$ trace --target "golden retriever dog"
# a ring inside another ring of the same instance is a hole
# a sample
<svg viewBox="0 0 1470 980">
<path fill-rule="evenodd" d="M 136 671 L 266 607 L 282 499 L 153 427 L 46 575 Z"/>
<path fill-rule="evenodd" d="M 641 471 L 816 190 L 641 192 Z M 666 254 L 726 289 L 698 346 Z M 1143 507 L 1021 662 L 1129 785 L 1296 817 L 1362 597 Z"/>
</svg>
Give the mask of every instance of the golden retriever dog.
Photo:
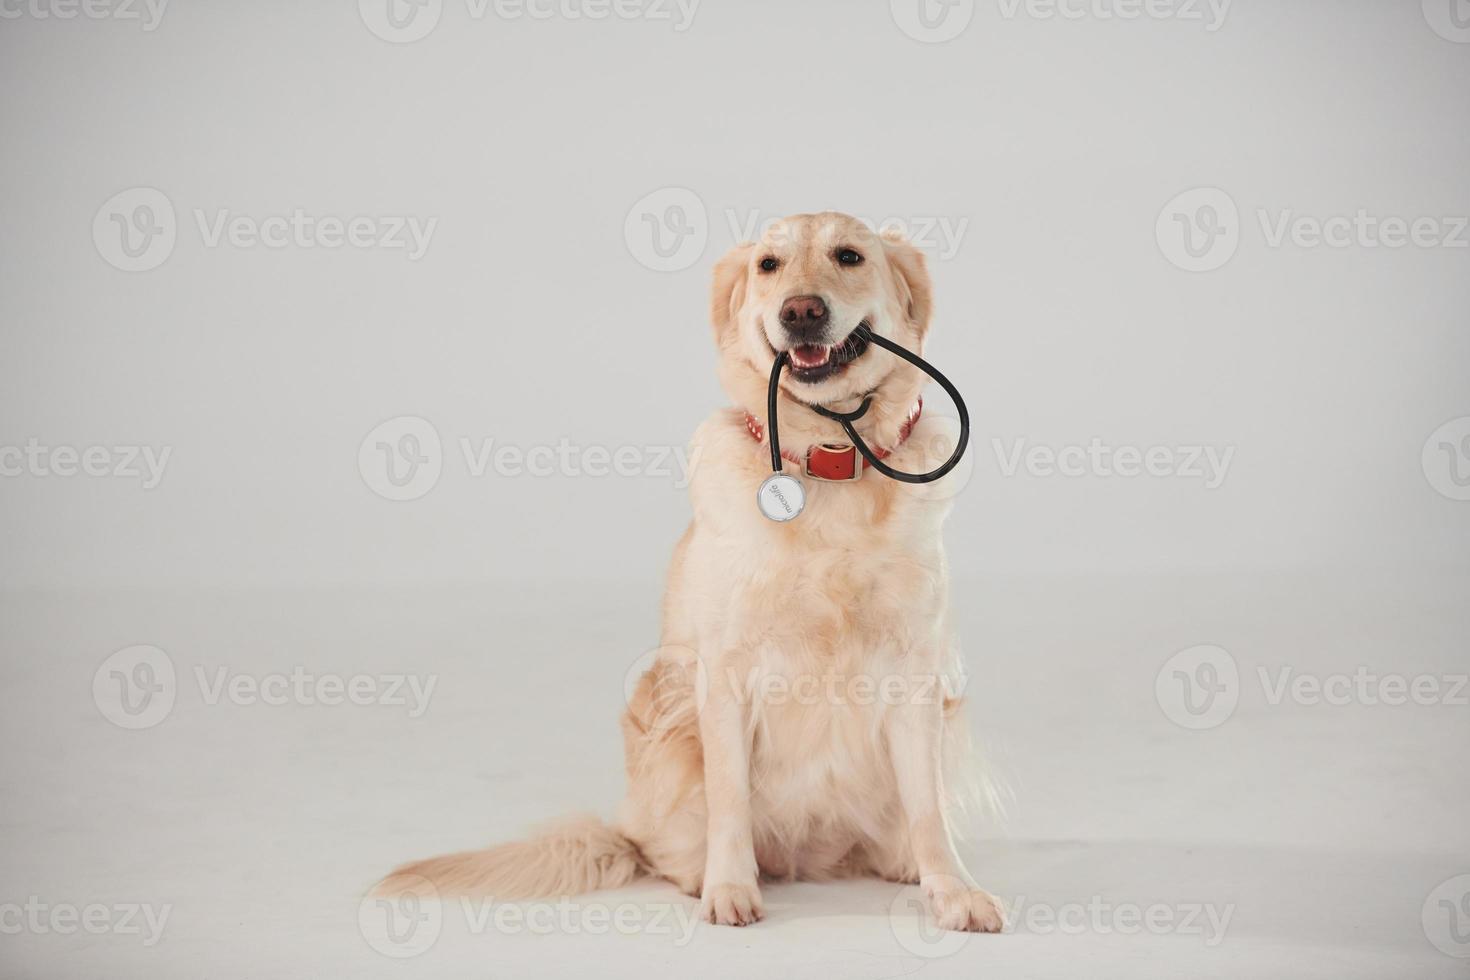
<svg viewBox="0 0 1470 980">
<path fill-rule="evenodd" d="M 755 492 L 772 468 L 765 438 L 768 378 L 779 350 L 792 358 L 780 381 L 779 432 L 787 473 L 802 474 L 808 448 L 846 444 L 839 425 L 809 409 L 811 403 L 851 412 L 868 395 L 872 406 L 857 424 L 859 434 L 897 469 L 916 473 L 931 470 L 953 449 L 953 429 L 919 413 L 923 373 L 854 332 L 861 326 L 921 353 L 931 322 L 931 284 L 922 254 L 909 243 L 840 213 L 795 215 L 769 226 L 760 242 L 735 246 L 714 268 L 711 310 L 721 380 L 735 406 L 713 413 L 694 434 L 693 521 L 675 548 L 663 605 L 662 647 L 633 693 L 622 722 L 629 790 L 613 826 L 588 818 L 549 829 L 532 840 L 407 864 L 379 885 L 379 892 L 400 891 L 426 878 L 440 893 L 476 893 L 506 900 L 562 895 L 625 884 L 644 874 L 663 877 L 700 900 L 702 916 L 711 923 L 742 926 L 763 918 L 760 881 L 865 875 L 920 885 L 935 921 L 945 929 L 995 932 L 1005 924 L 1000 902 L 975 884 L 956 851 L 951 817 L 967 742 L 958 715 L 963 670 L 950 632 L 946 562 L 940 535 L 956 475 L 923 486 L 900 483 L 871 470 L 839 483 L 805 478 L 806 508 L 795 520 L 776 524 L 758 512 Z"/>
</svg>

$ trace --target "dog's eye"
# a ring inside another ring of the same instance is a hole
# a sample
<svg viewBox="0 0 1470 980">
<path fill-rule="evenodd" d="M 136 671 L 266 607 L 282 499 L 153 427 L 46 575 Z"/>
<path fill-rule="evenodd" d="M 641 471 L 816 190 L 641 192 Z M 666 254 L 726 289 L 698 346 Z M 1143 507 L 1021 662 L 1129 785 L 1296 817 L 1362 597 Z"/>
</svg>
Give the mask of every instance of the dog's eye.
<svg viewBox="0 0 1470 980">
<path fill-rule="evenodd" d="M 779 260 L 771 256 L 767 256 L 762 259 L 759 264 L 759 268 L 764 272 L 774 272 L 780 265 Z"/>
<path fill-rule="evenodd" d="M 848 266 L 855 266 L 863 262 L 863 256 L 852 249 L 845 248 L 839 249 L 836 253 L 836 259 L 840 264 Z"/>
</svg>

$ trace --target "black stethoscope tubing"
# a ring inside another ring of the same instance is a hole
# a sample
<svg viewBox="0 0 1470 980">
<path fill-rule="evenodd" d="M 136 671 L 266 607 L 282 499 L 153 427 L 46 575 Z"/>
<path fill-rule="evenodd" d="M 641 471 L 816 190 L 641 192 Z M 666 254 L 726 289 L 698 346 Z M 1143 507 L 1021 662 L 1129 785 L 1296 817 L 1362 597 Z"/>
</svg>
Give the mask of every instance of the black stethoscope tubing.
<svg viewBox="0 0 1470 980">
<path fill-rule="evenodd" d="M 934 470 L 917 475 L 892 469 L 876 456 L 858 434 L 853 423 L 863 417 L 870 407 L 872 395 L 866 396 L 859 407 L 851 413 L 834 412 L 820 405 L 803 403 L 819 414 L 839 423 L 855 447 L 873 468 L 891 479 L 913 484 L 929 483 L 944 477 L 959 463 L 967 447 L 970 431 L 969 415 L 964 401 L 958 390 L 941 372 L 917 355 L 860 325 L 859 330 L 865 339 L 908 361 L 941 385 L 952 400 L 959 414 L 960 434 L 957 445 L 948 459 Z M 775 359 L 768 384 L 768 430 L 773 472 L 780 473 L 783 468 L 779 443 L 777 408 L 780 374 L 789 361 L 789 351 L 779 351 Z"/>
</svg>

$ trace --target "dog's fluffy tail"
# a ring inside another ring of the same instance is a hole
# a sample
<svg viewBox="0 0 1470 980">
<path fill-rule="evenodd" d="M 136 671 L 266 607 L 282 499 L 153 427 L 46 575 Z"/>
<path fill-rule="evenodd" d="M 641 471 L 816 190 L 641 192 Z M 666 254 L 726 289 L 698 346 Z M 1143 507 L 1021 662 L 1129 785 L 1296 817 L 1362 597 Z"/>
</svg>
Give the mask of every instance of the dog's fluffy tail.
<svg viewBox="0 0 1470 980">
<path fill-rule="evenodd" d="M 499 845 L 484 850 L 459 852 L 410 863 L 395 870 L 374 888 L 376 894 L 392 894 L 420 889 L 425 879 L 443 895 L 487 895 L 506 901 L 572 895 L 604 888 L 621 887 L 648 873 L 637 846 L 620 832 L 589 815 L 548 826 L 528 840 Z"/>
</svg>

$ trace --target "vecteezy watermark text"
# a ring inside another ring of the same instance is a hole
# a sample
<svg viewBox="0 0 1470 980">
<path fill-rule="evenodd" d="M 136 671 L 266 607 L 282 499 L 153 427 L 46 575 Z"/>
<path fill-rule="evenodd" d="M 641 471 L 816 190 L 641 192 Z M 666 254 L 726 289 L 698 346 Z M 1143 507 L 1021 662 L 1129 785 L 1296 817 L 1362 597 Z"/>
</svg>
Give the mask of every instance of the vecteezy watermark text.
<svg viewBox="0 0 1470 980">
<path fill-rule="evenodd" d="M 1223 26 L 1233 0 L 994 0 L 1000 16 L 1008 22 L 1023 18 L 1045 22 L 1168 20 L 1189 24 L 1202 24 L 1206 32 L 1213 33 Z M 977 4 L 976 0 L 890 0 L 890 13 L 899 30 L 915 40 L 926 43 L 941 43 L 954 39 L 964 32 L 973 18 Z"/>
<path fill-rule="evenodd" d="M 1194 22 L 1202 24 L 1205 31 L 1211 33 L 1219 30 L 1224 24 L 1233 0 L 997 0 L 1002 16 L 1007 20 L 1013 20 L 1022 15 L 1034 20 L 1096 21 L 1173 20 L 1188 23 Z"/>
<path fill-rule="evenodd" d="M 504 935 L 609 935 L 666 937 L 675 947 L 688 946 L 700 921 L 694 901 L 669 902 L 601 901 L 593 897 L 562 897 L 553 902 L 498 902 L 493 898 L 461 898 L 452 903 L 442 899 L 432 882 L 416 875 L 396 879 L 392 894 L 369 894 L 358 904 L 358 929 L 371 948 L 388 957 L 405 958 L 420 955 L 434 945 L 451 915 L 457 914 L 466 932 L 474 936 L 493 932 Z"/>
<path fill-rule="evenodd" d="M 139 480 L 143 490 L 155 489 L 163 478 L 172 453 L 172 446 L 96 445 L 77 447 L 69 445 L 49 446 L 32 437 L 23 445 L 0 445 L 0 477 L 68 478 L 77 476 Z"/>
<path fill-rule="evenodd" d="M 1296 247 L 1305 249 L 1323 246 L 1340 249 L 1354 247 L 1368 249 L 1380 248 L 1395 249 L 1404 247 L 1461 249 L 1470 247 L 1470 239 L 1466 233 L 1470 217 L 1458 215 L 1423 215 L 1408 217 L 1375 215 L 1361 207 L 1351 214 L 1329 215 L 1325 217 L 1302 214 L 1291 208 L 1272 210 L 1261 208 L 1255 213 L 1267 247 L 1278 248 L 1288 241 Z"/>
<path fill-rule="evenodd" d="M 562 438 L 554 446 L 548 444 L 523 447 L 510 444 L 496 445 L 495 440 L 488 438 L 475 441 L 461 437 L 459 443 L 467 472 L 473 477 L 482 477 L 491 472 L 500 477 L 549 477 L 553 476 L 601 478 L 611 476 L 629 477 L 648 476 L 674 478 L 674 487 L 682 489 L 688 486 L 695 460 L 683 446 L 633 445 L 610 447 L 596 445 L 582 446 Z"/>
<path fill-rule="evenodd" d="M 726 684 L 738 703 L 745 705 L 756 704 L 767 707 L 789 705 L 813 706 L 818 704 L 863 706 L 938 705 L 962 698 L 968 679 L 967 674 L 955 676 L 919 673 L 897 673 L 881 674 L 832 672 L 820 674 L 810 673 L 782 674 L 752 666 L 744 675 L 733 668 L 726 668 Z"/>
<path fill-rule="evenodd" d="M 456 441 L 465 474 L 477 480 L 492 475 L 503 478 L 589 478 L 628 477 L 669 479 L 677 490 L 688 487 L 699 455 L 683 446 L 626 444 L 614 447 L 577 444 L 563 437 L 557 443 L 525 446 L 498 442 L 493 438 L 461 437 Z M 400 416 L 381 423 L 368 433 L 358 447 L 358 467 L 364 483 L 376 494 L 392 501 L 406 501 L 421 498 L 437 485 L 445 465 L 445 453 L 439 431 L 429 421 L 417 416 Z"/>
<path fill-rule="evenodd" d="M 313 671 L 299 665 L 285 672 L 245 673 L 220 665 L 209 668 L 196 664 L 190 673 L 204 705 L 334 707 L 345 706 L 402 708 L 409 718 L 418 719 L 427 710 L 438 681 L 438 674 L 421 675 L 396 673 L 347 675 Z M 139 645 L 121 649 L 107 658 L 94 673 L 92 685 L 93 701 L 101 714 L 117 726 L 128 729 L 152 728 L 171 714 L 182 684 L 172 659 L 165 651 L 153 645 Z"/>
<path fill-rule="evenodd" d="M 1383 215 L 1364 208 L 1324 215 L 1305 214 L 1292 207 L 1269 208 L 1257 207 L 1254 212 L 1263 244 L 1273 250 L 1289 245 L 1302 250 L 1329 249 L 1395 250 L 1405 248 L 1458 250 L 1470 247 L 1470 216 L 1450 214 Z M 1154 225 L 1159 250 L 1173 265 L 1191 272 L 1209 272 L 1223 267 L 1235 254 L 1243 240 L 1243 224 L 1237 204 L 1230 194 L 1217 187 L 1198 187 L 1175 196 L 1161 210 Z"/>
<path fill-rule="evenodd" d="M 39 20 L 73 20 L 79 17 L 89 20 L 139 21 L 144 32 L 153 32 L 159 25 L 170 0 L 0 0 L 0 19 L 13 20 L 28 18 Z"/>
<path fill-rule="evenodd" d="M 316 216 L 298 208 L 283 215 L 274 215 L 263 218 L 234 213 L 227 209 L 219 209 L 211 213 L 195 208 L 193 215 L 205 247 L 215 248 L 224 243 L 236 248 L 251 248 L 258 245 L 269 249 L 300 248 L 338 248 L 404 250 L 409 261 L 418 261 L 426 252 L 438 223 L 438 217 L 421 218 L 411 215 L 356 216 L 346 219 L 332 215 Z"/>
<path fill-rule="evenodd" d="M 1016 438 L 1008 445 L 1000 438 L 992 438 L 992 446 L 1000 472 L 1007 478 L 1016 476 L 1023 468 L 1030 477 L 1039 478 L 1057 475 L 1065 477 L 1135 478 L 1140 476 L 1200 480 L 1206 490 L 1216 489 L 1224 482 L 1235 451 L 1235 446 L 1182 445 L 1112 446 L 1095 437 L 1086 444 L 1055 446 L 1031 444 L 1024 438 Z"/>
<path fill-rule="evenodd" d="M 157 906 L 147 903 L 92 903 L 80 905 L 65 902 L 49 903 L 32 894 L 25 902 L 0 902 L 0 934 L 17 935 L 22 933 L 68 935 L 83 932 L 92 935 L 139 935 L 143 946 L 152 947 L 159 941 L 173 908 L 172 904 Z"/>
<path fill-rule="evenodd" d="M 704 710 L 712 680 L 740 705 L 764 709 L 788 706 L 808 707 L 817 705 L 867 707 L 871 706 L 930 705 L 941 706 L 962 699 L 968 684 L 969 676 L 959 669 L 946 672 L 900 671 L 887 672 L 797 671 L 780 672 L 760 666 L 709 668 L 693 648 L 668 643 L 638 656 L 624 673 L 623 690 L 626 703 L 639 713 L 639 723 L 653 730 L 691 720 Z"/>
<path fill-rule="evenodd" d="M 1470 674 L 1381 672 L 1362 664 L 1351 670 L 1322 673 L 1301 670 L 1292 664 L 1261 665 L 1243 677 L 1255 679 L 1263 705 L 1274 709 L 1288 703 L 1305 707 L 1442 707 L 1461 708 L 1470 706 Z M 1235 657 L 1221 647 L 1207 644 L 1187 648 L 1171 656 L 1155 675 L 1155 697 L 1167 719 L 1190 730 L 1214 729 L 1228 720 L 1236 710 L 1242 695 L 1243 676 Z"/>
<path fill-rule="evenodd" d="M 1138 935 L 1195 937 L 1209 949 L 1219 945 L 1224 939 L 1235 911 L 1235 905 L 1199 902 L 1131 902 L 1094 895 L 1083 901 L 1033 901 L 1024 896 L 999 900 L 1005 911 L 1004 933 L 1027 933 L 1037 935 Z M 906 951 L 929 960 L 954 955 L 969 943 L 975 934 L 942 930 L 930 915 L 930 903 L 919 888 L 909 887 L 898 892 L 889 906 L 889 924 L 895 938 Z"/>
<path fill-rule="evenodd" d="M 701 0 L 463 0 L 464 14 L 472 21 L 481 21 L 491 16 L 502 21 L 559 21 L 566 22 L 619 20 L 671 25 L 674 32 L 682 33 L 690 29 Z M 372 34 L 385 41 L 397 44 L 411 43 L 427 37 L 438 25 L 444 13 L 445 0 L 359 0 L 359 13 L 363 23 Z"/>
<path fill-rule="evenodd" d="M 1093 935 L 1175 935 L 1199 937 L 1205 947 L 1213 948 L 1223 941 L 1235 910 L 1234 904 L 1156 902 L 1145 904 L 1115 901 L 1095 895 L 1085 902 L 1029 902 L 1023 895 L 1004 903 L 1007 910 L 1008 931 L 1038 934 Z"/>
<path fill-rule="evenodd" d="M 852 215 L 876 234 L 894 234 L 917 247 L 925 249 L 937 260 L 951 259 L 958 253 L 970 224 L 969 216 L 949 215 L 889 215 L 876 219 L 861 215 Z M 783 223 L 779 217 L 763 216 L 759 210 L 727 208 L 724 212 L 732 243 L 761 240 L 779 244 L 788 243 L 798 245 L 796 226 Z M 819 239 L 832 233 L 818 223 L 805 233 Z"/>
<path fill-rule="evenodd" d="M 701 196 L 689 188 L 673 186 L 656 189 L 634 203 L 624 218 L 624 240 L 629 252 L 638 263 L 653 271 L 674 272 L 690 268 L 702 259 L 710 238 L 710 211 Z M 896 235 L 940 261 L 951 259 L 960 251 L 971 223 L 968 215 L 914 214 L 854 217 L 875 233 Z M 799 245 L 804 243 L 784 236 L 809 235 L 820 240 L 831 238 L 835 244 L 837 225 L 816 224 L 799 228 L 781 223 L 781 218 L 758 210 L 727 207 L 722 211 L 728 234 L 727 246 L 758 240 Z"/>
<path fill-rule="evenodd" d="M 356 214 L 348 216 L 320 213 L 297 207 L 281 213 L 262 216 L 241 213 L 229 208 L 192 208 L 193 221 L 203 247 L 210 249 L 338 249 L 403 251 L 409 261 L 418 261 L 426 254 L 438 225 L 438 217 L 401 214 Z M 92 231 L 96 251 L 111 265 L 126 272 L 144 272 L 161 266 L 173 252 L 181 230 L 173 203 L 163 192 L 151 187 L 133 187 L 108 198 L 94 215 Z"/>
</svg>

